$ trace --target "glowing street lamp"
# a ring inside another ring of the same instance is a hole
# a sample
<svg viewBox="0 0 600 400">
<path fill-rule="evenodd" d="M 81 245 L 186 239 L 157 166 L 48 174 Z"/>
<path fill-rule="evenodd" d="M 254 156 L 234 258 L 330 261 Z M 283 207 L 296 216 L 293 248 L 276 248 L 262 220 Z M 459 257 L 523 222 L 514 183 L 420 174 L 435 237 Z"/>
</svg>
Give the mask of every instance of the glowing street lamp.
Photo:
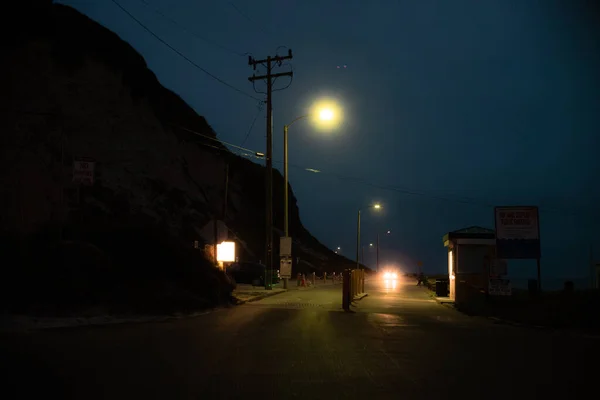
<svg viewBox="0 0 600 400">
<path fill-rule="evenodd" d="M 315 126 L 321 130 L 327 130 L 335 128 L 339 124 L 342 119 L 342 111 L 340 106 L 334 101 L 330 99 L 323 99 L 314 103 L 310 110 L 310 113 L 296 118 L 286 125 L 284 125 L 284 154 L 283 158 L 284 170 L 284 227 L 285 237 L 289 236 L 288 186 L 289 175 L 288 174 L 288 130 L 290 126 L 301 119 L 310 118 Z"/>
<path fill-rule="evenodd" d="M 311 118 L 315 126 L 322 130 L 328 130 L 336 127 L 338 123 L 342 120 L 342 113 L 341 109 L 337 103 L 329 99 L 323 99 L 314 103 L 310 110 L 309 114 L 303 115 L 294 119 L 288 124 L 284 125 L 284 136 L 283 140 L 284 146 L 283 164 L 284 170 L 284 233 L 286 238 L 289 237 L 289 194 L 288 186 L 289 182 L 288 157 L 288 131 L 290 126 L 301 119 Z M 284 278 L 284 288 L 287 288 L 287 278 Z M 338 251 L 341 249 L 338 246 Z"/>
<path fill-rule="evenodd" d="M 381 234 L 377 233 L 377 237 L 376 258 L 376 271 L 379 272 L 379 245 L 380 235 Z M 385 233 L 386 235 L 390 235 L 391 234 L 391 230 L 388 229 Z"/>
</svg>

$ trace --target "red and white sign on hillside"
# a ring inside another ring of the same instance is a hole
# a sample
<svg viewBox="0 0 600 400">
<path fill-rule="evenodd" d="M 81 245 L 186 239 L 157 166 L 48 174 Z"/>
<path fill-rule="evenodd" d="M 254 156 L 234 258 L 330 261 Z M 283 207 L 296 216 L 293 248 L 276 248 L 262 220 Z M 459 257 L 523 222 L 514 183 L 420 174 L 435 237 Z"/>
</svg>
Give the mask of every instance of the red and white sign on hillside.
<svg viewBox="0 0 600 400">
<path fill-rule="evenodd" d="M 73 178 L 72 182 L 76 184 L 85 185 L 93 185 L 94 181 L 94 177 L 95 161 L 91 160 L 80 159 L 74 161 L 73 168 Z"/>
</svg>

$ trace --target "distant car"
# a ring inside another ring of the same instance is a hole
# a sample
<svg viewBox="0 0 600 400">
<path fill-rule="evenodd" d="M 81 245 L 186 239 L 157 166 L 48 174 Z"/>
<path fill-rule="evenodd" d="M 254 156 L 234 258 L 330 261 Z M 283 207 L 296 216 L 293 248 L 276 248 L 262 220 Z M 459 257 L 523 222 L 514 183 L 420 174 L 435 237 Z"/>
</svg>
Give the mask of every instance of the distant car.
<svg viewBox="0 0 600 400">
<path fill-rule="evenodd" d="M 388 279 L 394 280 L 398 279 L 400 275 L 397 271 L 391 270 L 387 270 L 389 271 L 384 271 L 382 274 L 383 279 L 390 280 Z"/>
<path fill-rule="evenodd" d="M 260 263 L 246 262 L 237 262 L 227 266 L 227 273 L 236 283 L 249 284 L 256 286 L 264 286 L 265 282 L 266 266 Z M 279 270 L 273 270 L 272 284 L 278 283 L 280 280 Z"/>
</svg>

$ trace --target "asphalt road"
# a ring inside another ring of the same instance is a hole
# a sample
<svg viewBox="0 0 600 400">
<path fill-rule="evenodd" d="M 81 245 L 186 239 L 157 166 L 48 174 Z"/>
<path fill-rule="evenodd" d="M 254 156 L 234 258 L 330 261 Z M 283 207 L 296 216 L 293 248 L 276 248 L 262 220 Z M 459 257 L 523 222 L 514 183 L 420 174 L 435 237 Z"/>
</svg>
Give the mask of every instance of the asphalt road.
<svg viewBox="0 0 600 400">
<path fill-rule="evenodd" d="M 201 399 L 223 398 L 302 399 L 512 399 L 566 399 L 593 398 L 597 396 L 600 340 L 586 336 L 505 326 L 465 316 L 432 300 L 413 281 L 390 283 L 372 281 L 367 286 L 369 296 L 357 303 L 352 314 L 340 310 L 340 285 L 301 291 L 292 291 L 242 306 L 211 312 L 195 318 L 167 322 L 41 331 L 0 335 L 2 399 L 20 399 L 34 396 L 86 399 Z"/>
</svg>

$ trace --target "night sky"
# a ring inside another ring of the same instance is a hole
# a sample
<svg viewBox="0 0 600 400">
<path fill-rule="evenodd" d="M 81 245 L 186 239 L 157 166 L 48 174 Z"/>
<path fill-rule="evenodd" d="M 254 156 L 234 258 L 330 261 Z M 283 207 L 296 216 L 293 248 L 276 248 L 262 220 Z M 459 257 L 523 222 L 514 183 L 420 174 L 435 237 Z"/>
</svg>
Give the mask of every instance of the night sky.
<svg viewBox="0 0 600 400">
<path fill-rule="evenodd" d="M 274 167 L 282 169 L 282 125 L 305 113 L 312 102 L 323 96 L 336 97 L 344 108 L 344 124 L 334 132 L 322 133 L 305 120 L 290 127 L 290 178 L 304 225 L 324 244 L 354 259 L 357 209 L 379 201 L 383 207 L 382 213 L 363 211 L 363 245 L 375 241 L 376 232 L 393 231 L 381 240 L 381 265 L 393 264 L 410 271 L 420 259 L 426 272 L 447 272 L 443 234 L 472 225 L 494 228 L 493 205 L 540 205 L 543 277 L 550 279 L 571 278 L 588 283 L 590 243 L 600 261 L 600 72 L 600 43 L 595 10 L 570 2 L 511 0 L 484 1 L 384 0 L 291 0 L 265 1 L 119 0 L 120 4 L 156 34 L 207 71 L 235 87 L 260 99 L 247 79 L 254 71 L 249 67 L 246 52 L 259 59 L 292 48 L 294 79 L 289 88 L 274 94 Z M 109 0 L 65 2 L 112 30 L 142 54 L 163 85 L 178 93 L 208 121 L 223 141 L 264 153 L 265 146 L 265 111 L 259 111 L 256 99 L 238 93 L 207 75 L 157 40 Z M 510 275 L 517 278 L 535 277 L 535 260 L 509 263 Z M 366 251 L 366 263 L 373 266 L 374 254 Z M 275 86 L 283 89 L 290 81 L 284 77 Z M 256 122 L 245 140 L 255 116 Z"/>
</svg>

